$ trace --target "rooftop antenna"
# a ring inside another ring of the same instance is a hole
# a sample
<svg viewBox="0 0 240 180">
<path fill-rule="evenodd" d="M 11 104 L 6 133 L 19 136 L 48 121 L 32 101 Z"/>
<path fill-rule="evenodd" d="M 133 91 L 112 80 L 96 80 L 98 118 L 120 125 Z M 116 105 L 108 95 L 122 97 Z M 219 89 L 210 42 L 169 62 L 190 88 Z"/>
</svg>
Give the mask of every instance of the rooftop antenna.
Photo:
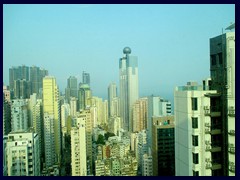
<svg viewBox="0 0 240 180">
<path fill-rule="evenodd" d="M 225 30 L 229 30 L 232 31 L 230 30 L 235 29 L 235 23 L 231 23 L 233 22 L 229 23 L 232 24 L 225 29 Z"/>
</svg>

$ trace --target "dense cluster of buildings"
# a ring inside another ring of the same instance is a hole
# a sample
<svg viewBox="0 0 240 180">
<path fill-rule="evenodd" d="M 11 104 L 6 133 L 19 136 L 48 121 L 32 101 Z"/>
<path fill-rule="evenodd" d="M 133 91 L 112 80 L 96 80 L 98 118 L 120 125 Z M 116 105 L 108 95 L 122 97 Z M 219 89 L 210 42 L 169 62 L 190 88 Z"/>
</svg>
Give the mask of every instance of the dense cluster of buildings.
<svg viewBox="0 0 240 180">
<path fill-rule="evenodd" d="M 131 49 L 127 47 L 123 49 L 124 56 L 119 59 L 119 93 L 117 93 L 117 83 L 111 82 L 108 87 L 108 100 L 93 96 L 90 84 L 90 73 L 82 72 L 82 81 L 78 84 L 77 77 L 71 76 L 67 79 L 67 85 L 64 96 L 59 91 L 56 78 L 48 75 L 48 71 L 35 66 L 30 67 L 23 65 L 9 69 L 9 86 L 3 86 L 3 175 L 8 176 L 64 176 L 68 175 L 77 176 L 211 176 L 223 175 L 228 176 L 235 176 L 235 32 L 229 32 L 210 39 L 210 78 L 204 79 L 201 85 L 196 82 L 189 82 L 184 86 L 176 87 L 174 93 L 174 112 L 171 102 L 157 95 L 151 95 L 147 97 L 139 97 L 138 76 L 138 58 L 131 55 Z"/>
</svg>

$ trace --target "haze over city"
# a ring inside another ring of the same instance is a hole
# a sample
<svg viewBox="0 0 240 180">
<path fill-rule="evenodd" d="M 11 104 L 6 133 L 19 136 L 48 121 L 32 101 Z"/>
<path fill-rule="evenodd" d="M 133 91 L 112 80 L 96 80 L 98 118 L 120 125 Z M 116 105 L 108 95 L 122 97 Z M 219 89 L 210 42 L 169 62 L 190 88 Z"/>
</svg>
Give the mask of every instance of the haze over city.
<svg viewBox="0 0 240 180">
<path fill-rule="evenodd" d="M 235 154 L 235 48 L 235 4 L 196 5 L 170 5 L 156 4 L 152 5 L 126 4 L 116 5 L 110 4 L 32 5 L 3 4 L 3 107 L 3 176 L 235 176 L 236 159 Z"/>
<path fill-rule="evenodd" d="M 47 69 L 50 75 L 56 77 L 57 83 L 63 93 L 67 83 L 67 78 L 72 75 L 78 77 L 78 81 L 81 81 L 81 75 L 83 70 L 91 74 L 91 88 L 94 95 L 107 99 L 107 87 L 110 82 L 116 82 L 119 87 L 119 58 L 123 57 L 123 48 L 129 46 L 132 51 L 132 55 L 138 56 L 139 80 L 139 90 L 140 96 L 147 96 L 153 94 L 162 96 L 167 99 L 173 101 L 173 91 L 176 86 L 185 84 L 188 80 L 194 80 L 200 82 L 204 78 L 209 76 L 209 38 L 221 33 L 230 23 L 235 21 L 235 5 L 228 4 L 220 5 L 185 5 L 164 5 L 160 4 L 148 5 L 90 5 L 86 4 L 72 5 L 21 5 L 3 4 L 3 78 L 4 84 L 9 84 L 9 69 L 13 66 L 23 65 L 30 66 L 35 65 Z"/>
</svg>

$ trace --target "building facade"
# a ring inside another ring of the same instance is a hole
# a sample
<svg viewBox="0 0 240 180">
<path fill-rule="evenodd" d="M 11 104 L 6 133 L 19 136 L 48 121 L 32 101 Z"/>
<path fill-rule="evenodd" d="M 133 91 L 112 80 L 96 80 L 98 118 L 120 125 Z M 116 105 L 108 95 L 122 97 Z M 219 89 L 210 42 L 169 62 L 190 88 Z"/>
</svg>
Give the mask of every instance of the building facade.
<svg viewBox="0 0 240 180">
<path fill-rule="evenodd" d="M 208 90 L 210 80 L 205 81 L 205 82 L 205 90 L 202 85 L 198 86 L 196 82 L 188 82 L 186 86 L 177 87 L 174 94 L 175 112 L 175 157 L 176 161 L 175 163 L 177 176 L 209 176 L 213 175 L 211 170 L 212 166 L 212 160 L 215 164 L 214 169 L 215 172 L 220 172 L 222 167 L 220 158 L 222 155 L 222 148 L 220 144 L 221 138 L 221 131 L 218 130 L 221 125 L 221 121 L 218 120 L 220 115 L 219 111 L 216 107 L 212 109 L 213 115 L 214 113 L 214 118 L 212 118 L 208 115 L 208 111 L 211 104 L 210 98 L 207 96 L 211 94 L 216 94 L 214 102 L 216 100 L 217 95 L 215 90 Z M 211 126 L 211 120 L 214 124 L 214 126 Z M 213 145 L 214 149 L 210 150 Z M 220 103 L 219 101 L 214 103 Z"/>
<path fill-rule="evenodd" d="M 61 161 L 61 136 L 60 117 L 59 96 L 59 92 L 55 78 L 51 76 L 47 76 L 43 78 L 43 103 L 44 123 L 44 132 L 45 148 L 49 148 L 45 146 L 54 146 L 55 148 L 56 159 L 56 163 Z M 52 150 L 47 151 L 52 153 Z M 50 144 L 54 142 L 54 144 L 50 145 Z M 53 139 L 52 137 L 54 137 L 54 141 Z"/>
<path fill-rule="evenodd" d="M 87 169 L 86 144 L 85 140 L 86 140 L 85 121 L 84 119 L 79 119 L 78 122 L 77 127 L 73 127 L 71 130 L 71 160 L 72 172 L 72 176 L 86 176 L 87 174 Z"/>
<path fill-rule="evenodd" d="M 14 99 L 16 100 L 12 100 L 11 111 L 11 130 L 12 132 L 23 131 L 27 130 L 29 128 L 28 117 L 28 110 L 27 101 L 24 99 Z"/>
<path fill-rule="evenodd" d="M 108 113 L 109 111 L 108 116 L 110 117 L 115 116 L 119 116 L 119 107 L 117 93 L 117 88 L 116 83 L 112 82 L 108 87 Z"/>
<path fill-rule="evenodd" d="M 132 110 L 133 116 L 133 132 L 140 132 L 142 130 L 147 128 L 147 113 L 148 107 L 147 109 L 148 104 L 147 106 L 147 100 L 148 102 L 147 98 L 140 98 L 140 99 L 136 101 L 133 105 L 133 112 Z"/>
<path fill-rule="evenodd" d="M 176 156 L 176 175 L 211 176 L 218 176 L 222 175 L 227 176 L 235 176 L 235 32 L 229 32 L 210 39 L 210 69 L 211 79 L 204 80 L 202 86 L 198 86 L 195 84 L 189 82 L 187 86 L 179 87 L 176 89 L 174 97 L 175 101 L 176 139 L 175 138 Z M 183 153 L 184 151 L 189 153 Z"/>
<path fill-rule="evenodd" d="M 5 151 L 7 159 L 7 168 L 8 176 L 40 176 L 40 156 L 39 141 L 38 134 L 31 132 L 27 132 L 21 131 L 23 132 L 12 132 L 8 134 L 8 139 L 6 145 Z"/>
<path fill-rule="evenodd" d="M 235 32 L 227 32 L 227 33 L 214 37 L 210 39 L 210 71 L 212 82 L 211 89 L 217 90 L 217 92 L 220 96 L 215 100 L 217 98 L 214 96 L 209 96 L 211 102 L 210 109 L 216 107 L 221 112 L 221 116 L 219 117 L 219 121 L 221 121 L 221 132 L 222 132 L 220 136 L 223 143 L 222 146 L 222 159 L 223 159 L 221 172 L 219 172 L 220 175 L 224 175 L 235 176 L 235 114 Z M 211 123 L 214 123 L 213 117 L 211 117 Z M 215 101 L 220 101 L 222 103 L 219 104 Z M 219 173 L 213 171 L 213 174 L 217 174 Z"/>
<path fill-rule="evenodd" d="M 77 78 L 74 76 L 70 76 L 67 80 L 67 88 L 65 90 L 65 98 L 68 103 L 70 103 L 70 98 L 73 97 L 77 98 L 78 96 L 78 90 L 77 85 L 78 87 Z"/>
<path fill-rule="evenodd" d="M 161 117 L 153 117 L 153 124 L 152 135 L 153 139 L 152 144 L 153 142 L 152 149 L 153 169 L 153 175 L 156 176 L 175 176 L 175 148 L 174 143 L 175 139 L 174 126 L 174 116 L 163 116 Z"/>
</svg>

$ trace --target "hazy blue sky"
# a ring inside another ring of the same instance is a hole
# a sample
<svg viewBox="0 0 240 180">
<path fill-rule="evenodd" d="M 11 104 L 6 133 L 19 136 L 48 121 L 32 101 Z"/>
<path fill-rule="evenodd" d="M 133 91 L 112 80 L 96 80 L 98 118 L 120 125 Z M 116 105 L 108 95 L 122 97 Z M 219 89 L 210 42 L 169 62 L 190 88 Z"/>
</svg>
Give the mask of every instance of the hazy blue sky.
<svg viewBox="0 0 240 180">
<path fill-rule="evenodd" d="M 118 66 L 119 60 L 123 55 L 122 51 L 125 46 L 129 46 L 132 50 L 132 55 L 138 56 L 139 72 L 139 88 L 140 96 L 155 94 L 167 99 L 173 100 L 173 93 L 175 86 L 185 85 L 187 81 L 194 80 L 199 82 L 210 75 L 209 70 L 209 38 L 222 34 L 222 29 L 230 25 L 230 22 L 235 22 L 235 5 L 162 5 L 65 5 L 8 5 L 3 5 L 3 80 L 5 84 L 9 84 L 8 80 L 9 76 L 8 72 L 10 67 L 24 64 L 28 66 L 35 65 L 49 70 L 49 74 L 55 76 L 62 92 L 66 86 L 68 77 L 72 75 L 77 76 L 80 82 L 83 69 L 91 75 L 91 87 L 94 95 L 107 99 L 107 88 L 110 82 L 115 81 L 118 85 L 119 74 L 119 70 Z"/>
</svg>

